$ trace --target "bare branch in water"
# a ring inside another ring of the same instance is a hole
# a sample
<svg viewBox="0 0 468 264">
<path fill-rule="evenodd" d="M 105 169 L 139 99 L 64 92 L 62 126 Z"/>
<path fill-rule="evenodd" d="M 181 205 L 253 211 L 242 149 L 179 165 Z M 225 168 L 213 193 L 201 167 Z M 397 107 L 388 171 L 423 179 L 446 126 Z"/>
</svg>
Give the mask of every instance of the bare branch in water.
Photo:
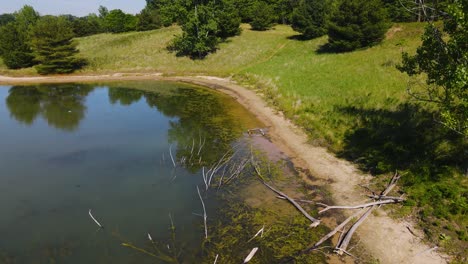
<svg viewBox="0 0 468 264">
<path fill-rule="evenodd" d="M 172 143 L 169 148 L 169 151 L 172 162 L 174 167 L 176 167 L 176 163 L 173 157 L 172 152 Z"/>
<path fill-rule="evenodd" d="M 253 248 L 249 254 L 245 259 L 243 263 L 244 263 L 244 264 L 249 262 L 254 256 L 258 250 L 258 247 L 254 247 L 256 248 Z"/>
<path fill-rule="evenodd" d="M 257 236 L 261 234 L 261 237 L 263 237 L 264 229 L 265 229 L 265 225 L 263 225 L 263 226 L 250 240 L 246 241 L 249 242 L 256 238 Z"/>
<path fill-rule="evenodd" d="M 91 218 L 100 228 L 104 228 L 95 218 L 92 214 L 91 209 L 89 209 L 89 215 Z"/>
<path fill-rule="evenodd" d="M 197 187 L 197 191 L 202 204 L 203 209 L 204 213 L 203 217 L 204 219 L 205 235 L 205 239 L 209 238 L 208 237 L 207 222 L 207 215 L 205 205 L 203 200 L 198 186 Z"/>
</svg>

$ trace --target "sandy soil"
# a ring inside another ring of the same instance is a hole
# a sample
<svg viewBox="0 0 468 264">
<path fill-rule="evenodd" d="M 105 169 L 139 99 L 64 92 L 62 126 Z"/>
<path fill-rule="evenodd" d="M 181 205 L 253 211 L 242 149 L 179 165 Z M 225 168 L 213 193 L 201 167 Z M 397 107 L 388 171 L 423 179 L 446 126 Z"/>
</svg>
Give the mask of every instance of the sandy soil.
<svg viewBox="0 0 468 264">
<path fill-rule="evenodd" d="M 61 82 L 86 82 L 118 80 L 163 80 L 183 82 L 205 86 L 221 91 L 232 96 L 260 119 L 269 129 L 269 134 L 273 142 L 292 159 L 296 166 L 309 170 L 320 183 L 329 187 L 335 204 L 348 205 L 361 203 L 365 200 L 362 194 L 362 190 L 358 185 L 367 183 L 371 176 L 362 173 L 351 163 L 336 157 L 330 153 L 325 148 L 313 146 L 307 143 L 307 136 L 303 131 L 288 120 L 280 113 L 267 106 L 263 99 L 253 91 L 240 86 L 226 79 L 202 76 L 192 77 L 164 77 L 159 73 L 153 74 L 120 74 L 88 76 L 17 77 L 10 77 L 0 76 L 0 84 L 56 83 Z M 370 216 L 360 227 L 357 232 L 362 244 L 369 253 L 381 263 L 388 264 L 398 263 L 419 264 L 430 264 L 447 263 L 447 257 L 440 254 L 430 246 L 424 244 L 418 237 L 424 237 L 421 233 L 416 237 L 408 231 L 408 227 L 417 233 L 419 233 L 412 223 L 392 219 L 383 210 L 378 209 L 376 214 Z"/>
</svg>

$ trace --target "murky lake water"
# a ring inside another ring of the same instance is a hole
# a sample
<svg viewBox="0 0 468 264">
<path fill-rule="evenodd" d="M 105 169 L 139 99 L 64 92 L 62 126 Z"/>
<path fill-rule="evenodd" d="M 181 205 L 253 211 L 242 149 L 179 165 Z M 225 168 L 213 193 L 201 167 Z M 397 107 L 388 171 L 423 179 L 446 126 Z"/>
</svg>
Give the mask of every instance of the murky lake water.
<svg viewBox="0 0 468 264">
<path fill-rule="evenodd" d="M 203 236 L 203 220 L 195 214 L 203 213 L 195 186 L 204 186 L 201 170 L 202 166 L 211 166 L 225 153 L 241 142 L 243 134 L 247 129 L 260 125 L 248 112 L 226 96 L 203 89 L 177 83 L 135 82 L 104 85 L 73 84 L 26 86 L 0 86 L 0 263 L 160 263 L 144 254 L 120 244 L 127 243 L 146 249 L 151 247 L 147 234 L 170 252 L 172 237 L 170 215 L 177 230 L 177 240 L 186 243 L 184 255 L 194 259 L 198 253 Z M 99 229 L 88 214 L 89 208 L 105 229 Z M 216 208 L 217 202 L 210 199 L 207 203 L 208 210 Z M 177 164 L 176 170 L 169 155 L 171 151 Z"/>
</svg>

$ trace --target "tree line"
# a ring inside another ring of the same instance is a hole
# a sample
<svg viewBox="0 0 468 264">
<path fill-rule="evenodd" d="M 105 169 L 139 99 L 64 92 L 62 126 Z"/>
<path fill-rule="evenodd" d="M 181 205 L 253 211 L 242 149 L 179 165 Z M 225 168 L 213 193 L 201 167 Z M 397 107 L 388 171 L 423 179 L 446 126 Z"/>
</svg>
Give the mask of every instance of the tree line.
<svg viewBox="0 0 468 264">
<path fill-rule="evenodd" d="M 404 54 L 400 70 L 414 76 L 427 75 L 427 87 L 422 94 L 412 94 L 419 99 L 439 104 L 441 111 L 440 122 L 452 129 L 465 135 L 468 135 L 467 115 L 467 48 L 466 1 L 447 0 L 294 0 L 146 0 L 147 6 L 137 15 L 126 14 L 120 9 L 110 10 L 100 5 L 97 13 L 80 18 L 71 15 L 51 16 L 41 16 L 29 5 L 14 13 L 0 15 L 0 55 L 8 68 L 16 69 L 34 66 L 39 74 L 70 73 L 86 65 L 86 61 L 79 57 L 74 38 L 101 33 L 116 33 L 151 30 L 176 24 L 180 25 L 182 33 L 174 38 L 167 48 L 179 56 L 188 56 L 194 59 L 200 59 L 217 50 L 220 43 L 241 33 L 240 23 L 249 23 L 252 30 L 267 30 L 277 23 L 288 24 L 295 30 L 301 33 L 301 39 L 311 39 L 328 35 L 328 41 L 319 51 L 332 52 L 346 52 L 375 45 L 382 41 L 392 22 L 403 21 L 434 21 L 444 17 L 445 26 L 443 31 L 430 23 L 423 37 L 423 44 L 414 56 Z"/>
</svg>

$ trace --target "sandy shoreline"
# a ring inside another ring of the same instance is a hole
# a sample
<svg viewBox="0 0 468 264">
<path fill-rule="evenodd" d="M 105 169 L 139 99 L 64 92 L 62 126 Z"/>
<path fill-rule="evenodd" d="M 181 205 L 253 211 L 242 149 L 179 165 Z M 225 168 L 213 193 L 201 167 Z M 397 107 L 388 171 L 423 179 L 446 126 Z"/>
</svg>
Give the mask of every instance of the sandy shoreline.
<svg viewBox="0 0 468 264">
<path fill-rule="evenodd" d="M 307 143 L 308 138 L 302 130 L 267 105 L 262 98 L 253 91 L 222 78 L 202 76 L 194 77 L 165 77 L 158 73 L 152 74 L 117 74 L 77 76 L 79 75 L 43 77 L 12 77 L 0 76 L 0 85 L 15 85 L 41 83 L 90 82 L 136 80 L 152 80 L 184 82 L 208 87 L 225 93 L 233 97 L 269 127 L 269 133 L 274 143 L 291 158 L 296 166 L 309 170 L 318 180 L 319 184 L 329 186 L 334 202 L 341 205 L 359 204 L 366 200 L 362 195 L 362 189 L 358 189 L 358 185 L 367 182 L 371 176 L 362 173 L 351 163 L 336 157 L 328 152 L 325 148 L 313 146 Z M 377 214 L 372 215 L 361 226 L 357 232 L 365 248 L 381 263 L 393 264 L 394 263 L 423 264 L 448 263 L 444 258 L 408 231 L 408 227 L 415 230 L 411 223 L 395 220 L 386 215 L 384 211 L 379 209 Z M 420 233 L 418 237 L 424 237 Z"/>
</svg>

